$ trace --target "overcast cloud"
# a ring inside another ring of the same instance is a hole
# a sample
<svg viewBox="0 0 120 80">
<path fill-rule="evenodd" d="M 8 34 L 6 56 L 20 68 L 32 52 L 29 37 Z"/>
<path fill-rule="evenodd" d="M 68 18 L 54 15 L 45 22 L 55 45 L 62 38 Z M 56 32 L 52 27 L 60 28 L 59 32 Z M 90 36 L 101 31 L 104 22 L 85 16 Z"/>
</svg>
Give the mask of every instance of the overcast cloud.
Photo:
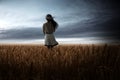
<svg viewBox="0 0 120 80">
<path fill-rule="evenodd" d="M 46 14 L 50 13 L 51 14 L 55 17 L 55 20 L 59 23 L 59 27 L 55 35 L 59 38 L 67 38 L 65 37 L 71 38 L 75 37 L 79 38 L 84 37 L 97 37 L 104 38 L 109 37 L 114 40 L 120 40 L 119 34 L 120 30 L 119 25 L 120 21 L 119 10 L 119 2 L 112 0 L 67 0 L 0 0 L 0 39 L 3 40 L 7 40 L 11 39 L 15 40 L 20 39 L 22 40 L 27 39 L 43 39 L 44 37 L 43 33 L 42 32 L 42 26 L 44 22 L 46 22 L 45 18 Z M 106 41 L 108 40 L 106 39 L 105 39 Z"/>
</svg>

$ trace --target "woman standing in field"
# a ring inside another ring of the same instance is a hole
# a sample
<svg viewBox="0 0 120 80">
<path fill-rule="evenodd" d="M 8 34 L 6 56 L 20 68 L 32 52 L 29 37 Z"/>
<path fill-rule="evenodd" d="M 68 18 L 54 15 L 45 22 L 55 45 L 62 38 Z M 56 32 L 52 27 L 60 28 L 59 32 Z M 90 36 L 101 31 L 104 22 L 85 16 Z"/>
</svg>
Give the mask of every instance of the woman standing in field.
<svg viewBox="0 0 120 80">
<path fill-rule="evenodd" d="M 55 38 L 54 36 L 54 32 L 55 32 L 58 26 L 58 24 L 53 18 L 51 14 L 47 14 L 46 17 L 47 22 L 43 24 L 43 32 L 45 36 L 45 46 L 47 46 L 49 50 L 51 47 L 51 50 L 54 46 L 58 45 L 58 43 Z"/>
</svg>

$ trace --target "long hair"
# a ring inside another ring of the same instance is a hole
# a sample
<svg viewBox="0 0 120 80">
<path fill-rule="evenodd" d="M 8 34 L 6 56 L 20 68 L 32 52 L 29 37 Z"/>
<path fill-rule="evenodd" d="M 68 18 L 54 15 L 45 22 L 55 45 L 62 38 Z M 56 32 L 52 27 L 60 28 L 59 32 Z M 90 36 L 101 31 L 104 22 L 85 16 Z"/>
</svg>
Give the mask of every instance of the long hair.
<svg viewBox="0 0 120 80">
<path fill-rule="evenodd" d="M 54 30 L 56 30 L 58 28 L 58 24 L 53 18 L 51 14 L 47 14 L 46 16 L 46 20 L 49 22 L 52 22 Z"/>
</svg>

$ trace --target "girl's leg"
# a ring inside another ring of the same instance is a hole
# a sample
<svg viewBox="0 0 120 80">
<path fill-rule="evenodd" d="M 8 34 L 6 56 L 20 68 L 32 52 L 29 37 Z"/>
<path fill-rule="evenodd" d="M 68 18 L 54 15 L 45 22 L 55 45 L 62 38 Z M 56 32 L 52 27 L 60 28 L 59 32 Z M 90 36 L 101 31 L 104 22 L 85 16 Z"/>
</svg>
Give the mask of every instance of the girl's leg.
<svg viewBox="0 0 120 80">
<path fill-rule="evenodd" d="M 47 46 L 48 49 L 50 49 L 50 46 Z"/>
<path fill-rule="evenodd" d="M 48 49 L 52 49 L 54 47 L 51 45 L 46 47 L 48 47 Z"/>
<path fill-rule="evenodd" d="M 51 47 L 52 48 L 53 48 L 52 44 Z"/>
<path fill-rule="evenodd" d="M 55 46 L 50 45 L 47 46 L 48 49 L 51 49 Z"/>
</svg>

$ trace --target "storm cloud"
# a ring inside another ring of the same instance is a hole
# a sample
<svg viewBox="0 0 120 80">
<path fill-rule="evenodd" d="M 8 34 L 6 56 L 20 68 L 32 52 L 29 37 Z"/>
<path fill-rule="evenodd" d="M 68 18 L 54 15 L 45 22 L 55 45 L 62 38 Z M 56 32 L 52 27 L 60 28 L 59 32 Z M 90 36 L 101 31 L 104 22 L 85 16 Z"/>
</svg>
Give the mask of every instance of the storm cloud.
<svg viewBox="0 0 120 80">
<path fill-rule="evenodd" d="M 42 26 L 45 21 L 45 15 L 49 13 L 53 15 L 54 16 L 56 21 L 58 22 L 59 26 L 56 32 L 56 37 L 61 38 L 71 38 L 76 37 L 74 38 L 89 37 L 95 37 L 104 38 L 104 39 L 106 42 L 108 38 L 119 41 L 120 39 L 119 35 L 120 31 L 120 26 L 119 28 L 120 20 L 120 8 L 119 10 L 120 5 L 118 1 L 112 0 L 58 0 L 43 0 L 45 1 L 37 0 L 0 0 L 0 25 L 0 38 L 1 40 L 18 39 L 43 39 L 44 37 L 43 33 L 42 32 Z"/>
<path fill-rule="evenodd" d="M 97 37 L 104 38 L 106 42 L 108 38 L 115 40 L 120 40 L 119 33 L 119 19 L 115 18 L 107 19 L 106 17 L 106 20 L 102 20 L 101 21 L 102 17 L 98 17 L 100 18 L 95 18 L 94 20 L 94 18 L 89 20 L 85 20 L 81 22 L 79 22 L 75 24 L 67 25 L 63 27 L 59 27 L 57 30 L 55 35 L 57 36 L 55 37 L 62 38 L 69 38 L 73 37 L 76 38 L 80 37 L 78 38 L 89 37 Z M 31 28 L 33 27 L 29 28 L 15 29 L 6 30 L 4 31 L 1 31 L 1 35 L 4 35 L 0 38 L 3 39 L 43 39 L 44 37 L 42 30 L 42 28 L 38 27 L 40 28 Z M 100 20 L 101 22 L 98 21 Z"/>
</svg>

